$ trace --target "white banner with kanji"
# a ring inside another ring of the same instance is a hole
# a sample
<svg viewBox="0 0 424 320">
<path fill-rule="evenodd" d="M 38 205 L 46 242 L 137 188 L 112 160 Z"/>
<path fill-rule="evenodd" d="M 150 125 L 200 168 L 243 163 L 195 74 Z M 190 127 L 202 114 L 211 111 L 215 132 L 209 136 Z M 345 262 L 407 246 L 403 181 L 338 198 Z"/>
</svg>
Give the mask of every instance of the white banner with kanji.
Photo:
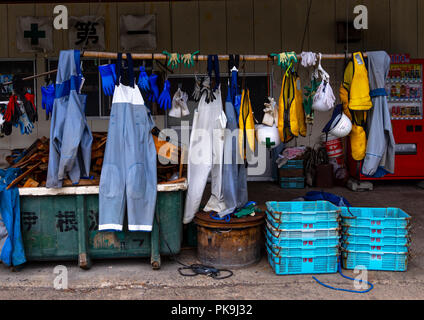
<svg viewBox="0 0 424 320">
<path fill-rule="evenodd" d="M 139 49 L 140 50 L 152 50 L 156 49 L 156 19 L 155 15 L 133 16 L 135 15 L 122 15 L 120 18 L 120 45 L 123 50 Z"/>
<path fill-rule="evenodd" d="M 80 17 L 70 17 L 69 22 L 69 49 L 80 49 L 103 50 L 105 49 L 105 47 L 104 17 L 90 16 L 84 16 Z"/>
</svg>

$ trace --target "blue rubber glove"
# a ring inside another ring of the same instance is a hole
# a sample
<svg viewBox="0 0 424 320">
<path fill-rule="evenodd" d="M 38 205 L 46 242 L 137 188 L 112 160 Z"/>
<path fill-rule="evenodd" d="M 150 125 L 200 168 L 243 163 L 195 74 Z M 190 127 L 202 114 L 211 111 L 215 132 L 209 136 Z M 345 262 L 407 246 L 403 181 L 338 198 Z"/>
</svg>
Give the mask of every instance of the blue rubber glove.
<svg viewBox="0 0 424 320">
<path fill-rule="evenodd" d="M 142 91 L 147 92 L 150 90 L 149 82 L 149 78 L 146 72 L 145 73 L 145 69 L 142 65 L 140 68 L 140 72 L 138 80 L 138 85 Z"/>
<path fill-rule="evenodd" d="M 34 126 L 30 121 L 26 113 L 22 113 L 22 114 L 19 119 L 19 123 L 21 132 L 21 134 L 28 134 L 32 133 L 32 128 L 33 130 Z"/>
<path fill-rule="evenodd" d="M 55 97 L 55 88 L 54 84 L 51 84 L 46 87 L 41 87 L 42 99 L 42 108 L 45 109 L 46 115 L 47 116 L 51 115 L 53 108 L 54 101 Z"/>
<path fill-rule="evenodd" d="M 158 100 L 160 107 L 166 110 L 171 108 L 171 97 L 170 88 L 171 86 L 169 81 L 167 79 L 164 84 L 164 88 Z"/>
<path fill-rule="evenodd" d="M 151 74 L 148 79 L 149 81 L 150 93 L 148 99 L 152 102 L 158 102 L 159 96 L 159 89 L 157 83 L 158 75 L 154 74 Z"/>
<path fill-rule="evenodd" d="M 102 65 L 98 67 L 102 80 L 102 85 L 103 91 L 106 96 L 111 96 L 113 95 L 116 81 L 116 77 L 115 64 L 109 64 L 105 65 Z"/>
</svg>

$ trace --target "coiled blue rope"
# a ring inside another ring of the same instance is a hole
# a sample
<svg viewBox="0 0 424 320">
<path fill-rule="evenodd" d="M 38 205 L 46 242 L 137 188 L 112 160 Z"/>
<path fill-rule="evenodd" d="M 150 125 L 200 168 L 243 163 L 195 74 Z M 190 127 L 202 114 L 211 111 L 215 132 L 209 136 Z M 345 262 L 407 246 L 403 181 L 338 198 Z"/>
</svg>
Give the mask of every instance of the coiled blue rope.
<svg viewBox="0 0 424 320">
<path fill-rule="evenodd" d="M 367 281 L 361 280 L 358 281 L 360 282 L 364 282 L 371 286 L 367 289 L 362 291 L 358 291 L 340 288 L 336 288 L 329 285 L 325 284 L 320 281 L 314 276 L 311 277 L 319 284 L 325 287 L 333 290 L 342 291 L 353 293 L 366 293 L 370 291 L 374 288 L 373 284 Z M 346 276 L 342 273 L 341 268 L 341 261 L 339 261 L 338 267 L 338 271 L 341 275 L 344 278 L 355 281 L 356 279 Z"/>
<path fill-rule="evenodd" d="M 219 216 L 212 212 L 211 211 L 210 216 L 211 218 L 215 220 L 225 220 L 226 222 L 230 222 L 231 218 L 231 214 L 227 214 L 227 215 L 223 217 L 219 217 Z"/>
</svg>

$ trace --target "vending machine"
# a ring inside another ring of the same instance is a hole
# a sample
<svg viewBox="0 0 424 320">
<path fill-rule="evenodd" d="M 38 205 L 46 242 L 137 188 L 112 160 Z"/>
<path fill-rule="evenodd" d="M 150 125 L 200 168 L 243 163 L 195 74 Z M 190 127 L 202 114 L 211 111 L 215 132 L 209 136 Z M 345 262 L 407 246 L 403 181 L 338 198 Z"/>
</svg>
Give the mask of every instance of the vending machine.
<svg viewBox="0 0 424 320">
<path fill-rule="evenodd" d="M 392 61 L 389 74 L 386 83 L 386 87 L 389 110 L 391 114 L 393 134 L 396 145 L 395 164 L 395 172 L 378 179 L 367 177 L 361 174 L 361 170 L 362 162 L 355 161 L 349 156 L 349 169 L 350 175 L 360 180 L 372 180 L 413 179 L 424 179 L 424 134 L 423 103 L 423 77 L 424 59 L 411 59 L 406 55 L 391 55 Z"/>
</svg>

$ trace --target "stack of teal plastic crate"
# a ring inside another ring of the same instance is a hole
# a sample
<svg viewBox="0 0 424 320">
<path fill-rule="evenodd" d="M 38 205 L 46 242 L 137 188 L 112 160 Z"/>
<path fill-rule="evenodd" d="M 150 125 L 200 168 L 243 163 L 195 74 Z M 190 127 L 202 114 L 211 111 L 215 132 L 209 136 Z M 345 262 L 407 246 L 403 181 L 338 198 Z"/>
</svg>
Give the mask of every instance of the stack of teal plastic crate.
<svg viewBox="0 0 424 320">
<path fill-rule="evenodd" d="M 340 209 L 329 202 L 325 201 L 317 201 L 313 202 L 267 202 L 266 223 L 266 245 L 268 256 L 268 260 L 275 273 L 280 275 L 301 274 L 333 273 L 337 272 L 339 253 L 340 227 Z"/>
<path fill-rule="evenodd" d="M 406 271 L 408 260 L 410 241 L 409 228 L 410 230 L 410 216 L 400 209 L 396 208 L 351 208 L 342 208 L 342 264 L 344 269 L 361 269 L 391 271 Z"/>
<path fill-rule="evenodd" d="M 300 189 L 305 187 L 305 181 L 303 169 L 303 160 L 288 160 L 287 163 L 280 168 L 279 171 L 280 186 L 285 189 L 294 188 Z"/>
</svg>

